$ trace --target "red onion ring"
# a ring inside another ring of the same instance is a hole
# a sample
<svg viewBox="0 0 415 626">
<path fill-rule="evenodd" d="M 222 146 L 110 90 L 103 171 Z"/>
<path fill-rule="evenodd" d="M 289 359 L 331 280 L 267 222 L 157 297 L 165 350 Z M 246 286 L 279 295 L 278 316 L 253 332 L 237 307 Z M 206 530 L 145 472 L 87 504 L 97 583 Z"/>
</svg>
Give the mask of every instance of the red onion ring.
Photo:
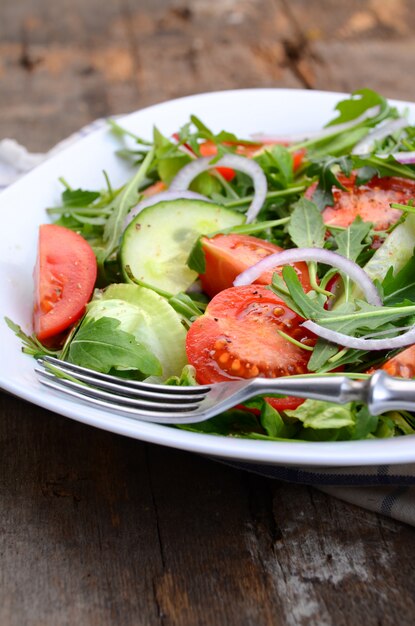
<svg viewBox="0 0 415 626">
<path fill-rule="evenodd" d="M 402 164 L 415 164 L 415 151 L 411 151 L 405 152 L 404 151 L 400 152 L 392 153 L 391 156 L 393 156 L 395 160 Z"/>
<path fill-rule="evenodd" d="M 243 172 L 252 178 L 254 189 L 254 197 L 250 205 L 246 214 L 246 222 L 249 223 L 255 218 L 262 207 L 266 198 L 267 188 L 267 183 L 265 175 L 260 166 L 253 160 L 238 155 L 230 154 L 226 154 L 212 165 L 212 156 L 199 158 L 184 166 L 172 181 L 169 188 L 172 191 L 182 191 L 187 189 L 195 177 L 204 172 L 217 167 L 228 167 Z"/>
<path fill-rule="evenodd" d="M 212 200 L 201 194 L 194 192 L 185 190 L 183 191 L 179 191 L 165 190 L 146 198 L 137 204 L 128 214 L 125 219 L 123 227 L 125 229 L 136 216 L 144 209 L 154 205 L 160 202 L 181 199 L 200 200 L 211 203 Z"/>
<path fill-rule="evenodd" d="M 384 138 L 396 131 L 408 126 L 408 121 L 405 117 L 400 117 L 382 125 L 371 132 L 363 139 L 355 145 L 352 151 L 352 154 L 359 155 L 364 155 L 370 153 L 374 145 L 374 142 Z"/>
<path fill-rule="evenodd" d="M 251 284 L 264 272 L 277 267 L 301 261 L 310 261 L 323 263 L 335 267 L 350 277 L 360 288 L 364 294 L 368 302 L 376 306 L 381 306 L 382 302 L 378 292 L 374 284 L 364 270 L 354 262 L 334 252 L 317 248 L 295 248 L 272 254 L 266 257 L 240 274 L 234 281 L 234 286 L 238 286 Z"/>
<path fill-rule="evenodd" d="M 415 343 L 415 325 L 408 331 L 397 337 L 384 339 L 369 339 L 353 337 L 333 330 L 328 329 L 310 320 L 309 320 L 300 325 L 316 335 L 326 340 L 348 348 L 369 351 L 384 350 L 388 350 L 407 346 Z"/>
<path fill-rule="evenodd" d="M 368 119 L 375 117 L 380 111 L 379 104 L 364 111 L 361 115 L 350 121 L 334 125 L 327 126 L 322 130 L 306 132 L 296 134 L 286 135 L 279 134 L 274 136 L 269 134 L 256 133 L 251 135 L 251 139 L 258 142 L 265 141 L 286 142 L 292 144 L 310 139 L 318 140 L 349 129 Z"/>
</svg>

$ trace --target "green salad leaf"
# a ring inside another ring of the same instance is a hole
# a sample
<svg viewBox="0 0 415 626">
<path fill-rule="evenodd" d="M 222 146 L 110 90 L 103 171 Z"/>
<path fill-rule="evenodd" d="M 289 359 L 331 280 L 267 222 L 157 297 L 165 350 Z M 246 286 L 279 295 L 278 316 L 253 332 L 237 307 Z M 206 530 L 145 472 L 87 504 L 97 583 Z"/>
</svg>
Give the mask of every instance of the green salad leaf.
<svg viewBox="0 0 415 626">
<path fill-rule="evenodd" d="M 301 421 L 305 428 L 322 429 L 338 429 L 347 426 L 354 426 L 355 422 L 355 418 L 353 412 L 353 406 L 351 403 L 344 405 L 338 405 L 331 403 L 308 399 L 295 410 L 286 410 L 287 415 Z"/>
<path fill-rule="evenodd" d="M 103 317 L 96 320 L 86 319 L 73 338 L 69 348 L 67 360 L 72 363 L 101 372 L 107 373 L 113 370 L 123 370 L 127 369 L 136 370 L 146 376 L 162 374 L 162 370 L 160 362 L 151 352 L 148 348 L 138 342 L 132 334 L 122 330 L 120 321 L 114 318 L 107 318 Z"/>
<path fill-rule="evenodd" d="M 305 198 L 303 198 L 294 204 L 294 208 L 291 214 L 291 218 L 288 227 L 288 232 L 295 245 L 300 248 L 309 248 L 314 247 L 319 248 L 323 248 L 325 239 L 326 228 L 323 221 L 321 213 L 315 203 Z"/>
</svg>

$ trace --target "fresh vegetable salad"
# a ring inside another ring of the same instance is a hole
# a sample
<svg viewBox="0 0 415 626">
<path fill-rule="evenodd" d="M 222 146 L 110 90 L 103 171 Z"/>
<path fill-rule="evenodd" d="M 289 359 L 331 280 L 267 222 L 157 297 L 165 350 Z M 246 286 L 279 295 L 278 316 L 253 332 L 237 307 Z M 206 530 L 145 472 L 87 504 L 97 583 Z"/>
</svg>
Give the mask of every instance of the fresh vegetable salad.
<svg viewBox="0 0 415 626">
<path fill-rule="evenodd" d="M 48 353 L 78 365 L 119 376 L 176 385 L 204 384 L 257 377 L 310 376 L 310 389 L 315 375 L 341 372 L 351 377 L 366 377 L 379 368 L 403 378 L 415 377 L 415 131 L 404 111 L 398 110 L 376 93 L 364 88 L 337 104 L 332 120 L 319 132 L 297 137 L 238 137 L 226 130 L 216 134 L 194 116 L 172 136 L 166 137 L 156 127 L 151 140 L 140 138 L 110 120 L 110 129 L 120 139 L 119 157 L 134 162 L 137 172 L 122 188 L 112 188 L 110 172 L 104 172 L 102 190 L 75 189 L 64 177 L 61 204 L 47 209 L 51 223 L 40 226 L 35 278 L 34 333 L 29 337 L 12 321 L 7 322 L 23 341 L 25 352 L 37 357 Z M 415 433 L 415 417 L 404 410 L 372 417 L 364 404 L 354 403 L 341 406 L 318 401 L 277 396 L 258 398 L 210 420 L 184 428 L 213 434 L 273 440 L 350 440 L 399 436 Z M 135 147 L 124 147 L 126 137 Z"/>
</svg>

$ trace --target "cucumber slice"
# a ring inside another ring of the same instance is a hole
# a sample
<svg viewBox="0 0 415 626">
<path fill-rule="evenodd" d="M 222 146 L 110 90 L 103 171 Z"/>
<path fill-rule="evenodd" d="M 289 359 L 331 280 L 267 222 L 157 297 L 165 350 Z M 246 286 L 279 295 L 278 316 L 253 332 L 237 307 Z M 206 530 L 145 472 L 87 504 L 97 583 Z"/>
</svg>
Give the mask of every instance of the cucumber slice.
<svg viewBox="0 0 415 626">
<path fill-rule="evenodd" d="M 163 370 L 159 382 L 163 381 L 171 376 L 180 376 L 183 368 L 187 363 L 185 347 L 186 331 L 177 314 L 167 301 L 153 291 L 136 285 L 126 284 L 115 284 L 109 286 L 105 292 L 92 301 L 88 306 L 86 318 L 98 319 L 102 317 L 112 317 L 120 321 L 120 325 L 122 329 L 134 335 L 138 342 L 148 347 L 159 360 Z"/>
<path fill-rule="evenodd" d="M 244 223 L 245 215 L 208 202 L 184 199 L 161 202 L 145 209 L 133 220 L 124 232 L 120 250 L 121 265 L 127 282 L 131 282 L 125 272 L 125 266 L 129 266 L 134 277 L 157 288 L 173 294 L 186 290 L 197 279 L 197 273 L 189 268 L 186 263 L 189 254 L 195 242 L 199 236 Z"/>
</svg>

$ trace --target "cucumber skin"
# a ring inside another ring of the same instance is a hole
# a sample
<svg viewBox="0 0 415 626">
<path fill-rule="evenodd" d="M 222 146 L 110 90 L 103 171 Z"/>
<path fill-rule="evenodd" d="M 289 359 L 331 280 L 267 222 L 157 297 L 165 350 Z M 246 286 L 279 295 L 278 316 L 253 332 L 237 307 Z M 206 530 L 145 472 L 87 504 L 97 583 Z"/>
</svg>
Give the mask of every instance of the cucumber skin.
<svg viewBox="0 0 415 626">
<path fill-rule="evenodd" d="M 200 235 L 208 234 L 245 223 L 245 215 L 209 202 L 183 199 L 166 202 L 161 202 L 145 209 L 132 221 L 124 232 L 120 248 L 120 256 L 122 271 L 126 282 L 132 282 L 125 270 L 128 264 L 134 277 L 161 290 L 174 294 L 185 290 L 197 279 L 197 273 L 186 266 L 187 258 L 195 242 Z"/>
</svg>

